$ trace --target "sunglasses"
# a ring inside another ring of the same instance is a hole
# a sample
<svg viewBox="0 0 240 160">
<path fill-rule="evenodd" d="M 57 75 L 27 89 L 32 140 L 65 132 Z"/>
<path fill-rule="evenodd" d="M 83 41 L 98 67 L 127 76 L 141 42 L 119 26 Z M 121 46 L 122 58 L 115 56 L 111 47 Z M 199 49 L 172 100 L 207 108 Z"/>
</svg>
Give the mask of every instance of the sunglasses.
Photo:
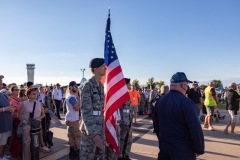
<svg viewBox="0 0 240 160">
<path fill-rule="evenodd" d="M 14 91 L 19 91 L 19 89 L 14 89 Z"/>
</svg>

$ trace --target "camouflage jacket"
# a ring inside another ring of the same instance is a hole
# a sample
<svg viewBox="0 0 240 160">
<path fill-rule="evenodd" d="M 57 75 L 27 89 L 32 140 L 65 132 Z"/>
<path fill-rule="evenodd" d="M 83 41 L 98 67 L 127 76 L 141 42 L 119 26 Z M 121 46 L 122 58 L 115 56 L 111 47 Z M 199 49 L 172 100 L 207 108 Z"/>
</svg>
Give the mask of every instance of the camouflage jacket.
<svg viewBox="0 0 240 160">
<path fill-rule="evenodd" d="M 131 105 L 130 107 L 131 102 L 129 99 L 126 103 L 125 101 L 125 105 L 124 103 L 120 108 L 121 121 L 121 125 L 130 125 L 130 122 L 132 122 L 133 115 L 132 114 Z"/>
<path fill-rule="evenodd" d="M 81 128 L 82 132 L 84 130 L 88 136 L 92 137 L 96 135 L 96 134 L 100 135 L 104 134 L 104 118 L 103 114 L 104 104 L 104 88 L 102 84 L 100 82 L 99 85 L 98 85 L 94 77 L 91 78 L 84 83 L 81 95 L 81 113 L 82 121 Z"/>
</svg>

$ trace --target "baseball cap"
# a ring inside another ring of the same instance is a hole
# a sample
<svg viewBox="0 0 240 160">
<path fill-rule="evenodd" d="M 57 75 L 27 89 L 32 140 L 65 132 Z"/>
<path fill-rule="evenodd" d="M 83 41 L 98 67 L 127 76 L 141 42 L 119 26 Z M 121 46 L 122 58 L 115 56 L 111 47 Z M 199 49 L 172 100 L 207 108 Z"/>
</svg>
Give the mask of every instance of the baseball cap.
<svg viewBox="0 0 240 160">
<path fill-rule="evenodd" d="M 176 73 L 172 76 L 172 77 L 170 81 L 172 83 L 176 83 L 185 82 L 192 83 L 192 81 L 188 80 L 184 72 L 178 72 Z"/>
<path fill-rule="evenodd" d="M 91 68 L 97 68 L 103 65 L 104 63 L 104 59 L 102 58 L 95 58 L 91 60 L 89 66 Z"/>
<path fill-rule="evenodd" d="M 198 84 L 200 82 L 194 81 L 193 80 L 193 84 Z"/>
<path fill-rule="evenodd" d="M 126 84 L 130 83 L 130 79 L 128 78 L 124 78 L 126 83 Z"/>
<path fill-rule="evenodd" d="M 69 86 L 74 86 L 75 85 L 79 86 L 81 84 L 77 84 L 75 81 L 71 81 L 69 84 Z"/>
</svg>

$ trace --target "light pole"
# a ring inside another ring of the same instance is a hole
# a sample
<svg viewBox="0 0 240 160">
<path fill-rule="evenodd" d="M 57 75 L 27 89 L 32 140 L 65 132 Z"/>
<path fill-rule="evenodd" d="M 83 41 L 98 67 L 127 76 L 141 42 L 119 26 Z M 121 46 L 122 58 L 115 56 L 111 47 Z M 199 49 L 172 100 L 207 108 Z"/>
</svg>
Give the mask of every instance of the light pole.
<svg viewBox="0 0 240 160">
<path fill-rule="evenodd" d="M 84 74 L 85 68 L 81 69 L 80 69 L 83 73 L 83 77 L 84 79 Z"/>
</svg>

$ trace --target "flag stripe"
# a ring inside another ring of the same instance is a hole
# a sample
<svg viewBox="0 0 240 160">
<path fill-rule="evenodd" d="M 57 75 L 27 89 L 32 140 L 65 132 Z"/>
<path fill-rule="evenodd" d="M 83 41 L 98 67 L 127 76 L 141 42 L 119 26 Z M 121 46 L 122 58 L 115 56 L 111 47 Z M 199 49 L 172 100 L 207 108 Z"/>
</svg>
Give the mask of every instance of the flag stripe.
<svg viewBox="0 0 240 160">
<path fill-rule="evenodd" d="M 122 72 L 121 72 L 117 74 L 112 78 L 108 78 L 105 80 L 109 82 L 106 84 L 107 86 L 106 92 L 107 91 L 108 93 L 109 89 L 111 89 L 111 87 L 112 87 L 118 83 L 120 83 L 118 82 L 123 79 L 121 77 L 123 76 Z"/>
<path fill-rule="evenodd" d="M 109 143 L 110 141 L 109 146 L 109 147 L 114 149 L 117 154 L 119 155 L 120 151 L 119 153 L 118 144 L 117 138 L 116 140 L 113 135 L 115 135 L 116 138 L 116 134 L 112 134 L 109 130 L 111 130 L 111 128 L 113 128 L 113 125 L 106 125 L 107 130 L 106 131 L 106 138 L 108 139 L 106 139 Z M 116 128 L 115 131 L 113 130 L 111 131 L 113 132 L 117 133 L 116 132 Z"/>
<path fill-rule="evenodd" d="M 111 86 L 111 87 L 108 91 L 108 93 L 110 94 L 106 95 L 106 100 L 107 104 L 111 102 L 108 101 L 112 99 L 110 98 L 114 98 L 114 99 L 118 97 L 113 97 L 116 95 L 117 96 L 122 96 L 125 92 L 125 88 L 122 87 L 126 87 L 125 85 L 125 81 L 123 79 L 121 80 L 113 86 Z M 115 91 L 120 91 L 120 88 L 123 88 L 123 92 L 118 92 L 118 93 Z M 108 107 L 105 109 L 108 109 L 109 106 L 105 106 Z M 118 95 L 115 94 L 120 94 Z"/>
<path fill-rule="evenodd" d="M 120 65 L 119 60 L 117 59 L 115 60 L 111 63 L 110 63 L 108 67 L 109 69 L 109 73 L 114 69 Z"/>
<path fill-rule="evenodd" d="M 116 111 L 114 107 L 120 106 L 118 105 L 121 104 L 122 106 L 129 98 L 129 93 L 125 93 L 127 94 L 122 95 L 119 99 L 114 102 L 108 110 L 108 113 L 107 111 L 105 117 L 108 118 L 112 115 L 110 114 L 112 114 Z M 121 102 L 124 101 L 125 101 L 125 102 Z"/>
</svg>

